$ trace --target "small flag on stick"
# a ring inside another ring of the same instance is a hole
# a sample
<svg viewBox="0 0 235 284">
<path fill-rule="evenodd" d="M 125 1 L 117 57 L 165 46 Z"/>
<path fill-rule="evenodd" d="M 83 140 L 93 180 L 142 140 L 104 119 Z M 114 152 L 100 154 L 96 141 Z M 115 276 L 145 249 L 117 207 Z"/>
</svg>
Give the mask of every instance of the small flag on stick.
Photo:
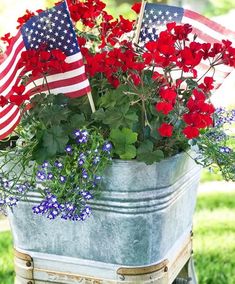
<svg viewBox="0 0 235 284">
<path fill-rule="evenodd" d="M 64 1 L 50 9 L 46 10 L 31 18 L 21 27 L 17 34 L 13 39 L 11 44 L 6 53 L 6 59 L 0 64 L 0 102 L 5 99 L 9 99 L 12 94 L 12 87 L 20 82 L 20 75 L 23 70 L 18 68 L 18 63 L 21 57 L 21 53 L 26 50 L 33 49 L 37 50 L 42 45 L 46 45 L 48 50 L 59 49 L 65 53 L 68 67 L 64 73 L 60 73 L 47 76 L 47 86 L 39 76 L 35 82 L 29 81 L 26 85 L 25 93 L 34 94 L 35 84 L 44 92 L 49 87 L 51 93 L 62 93 L 69 97 L 74 98 L 88 94 L 90 91 L 90 85 L 85 73 L 85 67 L 83 63 L 83 59 L 78 44 L 76 35 L 66 3 Z M 12 104 L 8 104 L 4 106 L 0 104 L 0 140 L 10 135 L 20 121 L 20 111 L 17 105 Z M 94 105 L 92 107 L 94 112 Z"/>
<path fill-rule="evenodd" d="M 160 4 L 146 3 L 146 1 L 143 1 L 138 23 L 137 26 L 136 38 L 135 43 L 142 47 L 148 42 L 157 40 L 158 36 L 160 32 L 166 29 L 166 24 L 172 22 L 180 23 L 185 24 L 190 24 L 193 29 L 193 34 L 197 35 L 196 41 L 201 43 L 205 42 L 213 44 L 214 43 L 220 42 L 224 39 L 227 39 L 235 43 L 235 32 L 232 31 L 209 19 L 195 12 L 179 7 Z M 218 88 L 222 83 L 227 76 L 232 72 L 233 68 L 229 67 L 230 66 L 219 65 L 214 78 L 217 83 L 216 87 Z M 209 67 L 209 61 L 203 61 L 198 67 L 198 74 L 204 74 Z"/>
</svg>

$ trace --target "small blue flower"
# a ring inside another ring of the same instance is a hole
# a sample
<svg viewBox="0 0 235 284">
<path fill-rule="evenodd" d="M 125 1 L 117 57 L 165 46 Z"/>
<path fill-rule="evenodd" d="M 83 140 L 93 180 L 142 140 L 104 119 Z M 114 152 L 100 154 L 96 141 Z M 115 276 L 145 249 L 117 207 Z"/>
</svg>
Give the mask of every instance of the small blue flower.
<svg viewBox="0 0 235 284">
<path fill-rule="evenodd" d="M 49 165 L 48 161 L 44 161 L 43 165 L 42 163 L 42 168 L 47 168 Z"/>
<path fill-rule="evenodd" d="M 74 211 L 76 209 L 74 205 L 72 204 L 68 204 L 66 205 L 66 209 L 68 209 L 70 211 Z"/>
<path fill-rule="evenodd" d="M 88 178 L 88 174 L 86 170 L 84 168 L 82 171 L 82 176 L 85 180 L 86 179 Z"/>
<path fill-rule="evenodd" d="M 46 217 L 49 218 L 50 220 L 54 220 L 56 216 L 51 213 Z"/>
<path fill-rule="evenodd" d="M 100 181 L 102 177 L 100 176 L 94 176 L 94 178 L 96 181 Z"/>
<path fill-rule="evenodd" d="M 54 176 L 50 171 L 47 175 L 47 179 L 50 180 L 51 180 L 55 177 Z"/>
<path fill-rule="evenodd" d="M 74 133 L 73 133 L 76 139 L 76 143 L 80 144 L 81 143 L 86 143 L 88 140 L 88 132 L 85 130 L 75 130 Z"/>
<path fill-rule="evenodd" d="M 112 149 L 112 144 L 109 142 L 107 142 L 103 145 L 102 150 L 109 153 Z"/>
<path fill-rule="evenodd" d="M 37 214 L 41 213 L 41 211 L 38 206 L 35 206 L 33 208 L 32 207 L 33 213 Z"/>
<path fill-rule="evenodd" d="M 59 216 L 59 211 L 56 209 L 55 209 L 51 211 L 51 214 L 56 217 L 58 214 Z"/>
<path fill-rule="evenodd" d="M 100 161 L 100 157 L 98 156 L 96 156 L 93 161 L 93 165 L 94 163 L 95 165 L 99 163 Z"/>
<path fill-rule="evenodd" d="M 8 180 L 4 180 L 2 183 L 3 187 L 5 188 L 9 188 L 10 184 Z"/>
<path fill-rule="evenodd" d="M 41 212 L 45 212 L 47 209 L 47 207 L 43 205 L 41 205 L 37 208 L 39 208 Z"/>
<path fill-rule="evenodd" d="M 57 161 L 59 160 L 55 161 L 54 165 L 58 168 L 61 169 L 63 168 L 63 164 L 59 161 Z"/>
<path fill-rule="evenodd" d="M 23 193 L 25 191 L 26 187 L 23 185 L 16 185 L 16 188 L 19 193 Z"/>
<path fill-rule="evenodd" d="M 72 133 L 76 136 L 74 137 L 79 137 L 81 135 L 81 131 L 80 130 L 76 130 Z"/>
<path fill-rule="evenodd" d="M 86 218 L 86 214 L 82 213 L 79 215 L 79 219 L 77 220 L 81 221 L 84 221 Z"/>
<path fill-rule="evenodd" d="M 86 213 L 90 215 L 92 210 L 90 206 L 86 206 L 85 211 Z"/>
<path fill-rule="evenodd" d="M 58 206 L 60 210 L 64 210 L 65 209 L 65 205 L 63 204 L 58 204 Z"/>
<path fill-rule="evenodd" d="M 44 181 L 46 178 L 46 176 L 45 172 L 41 171 L 38 171 L 37 174 L 37 178 L 42 181 Z"/>
<path fill-rule="evenodd" d="M 59 179 L 61 183 L 65 183 L 67 179 L 66 177 L 61 175 L 59 178 Z"/>
<path fill-rule="evenodd" d="M 6 204 L 11 207 L 15 206 L 19 200 L 17 199 L 19 198 L 14 197 L 10 196 L 12 197 L 7 197 L 6 200 Z"/>
<path fill-rule="evenodd" d="M 84 164 L 84 160 L 83 159 L 79 159 L 78 161 L 78 165 L 80 165 L 80 166 Z"/>
<path fill-rule="evenodd" d="M 89 200 L 93 198 L 92 194 L 88 191 L 82 191 L 81 190 L 80 195 L 82 195 L 84 199 Z"/>
<path fill-rule="evenodd" d="M 225 108 L 221 107 L 217 108 L 216 107 L 215 113 L 220 114 L 226 113 L 225 112 Z"/>
<path fill-rule="evenodd" d="M 47 200 L 53 203 L 57 202 L 57 197 L 54 195 L 50 195 L 50 197 L 47 197 Z"/>
<path fill-rule="evenodd" d="M 65 148 L 65 151 L 69 154 L 71 154 L 73 150 L 71 146 L 69 145 L 68 144 Z"/>
<path fill-rule="evenodd" d="M 225 153 L 228 154 L 232 152 L 232 149 L 228 147 L 220 147 L 219 150 L 221 153 Z"/>
</svg>

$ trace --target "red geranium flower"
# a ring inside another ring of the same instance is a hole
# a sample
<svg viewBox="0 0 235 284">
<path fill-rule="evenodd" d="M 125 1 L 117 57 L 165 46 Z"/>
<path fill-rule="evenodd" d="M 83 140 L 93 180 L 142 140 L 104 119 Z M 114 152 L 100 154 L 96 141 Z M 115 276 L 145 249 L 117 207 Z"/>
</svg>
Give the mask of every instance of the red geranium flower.
<svg viewBox="0 0 235 284">
<path fill-rule="evenodd" d="M 165 102 L 158 102 L 155 106 L 155 107 L 158 112 L 162 112 L 163 114 L 168 115 L 170 111 L 171 112 L 173 109 L 173 105 L 171 103 Z"/>
<path fill-rule="evenodd" d="M 159 134 L 163 137 L 171 137 L 173 132 L 173 126 L 171 124 L 163 123 L 162 123 L 160 127 L 158 129 Z"/>
<path fill-rule="evenodd" d="M 0 106 L 3 107 L 7 104 L 9 103 L 7 99 L 3 96 L 0 96 Z"/>
<path fill-rule="evenodd" d="M 17 21 L 19 25 L 18 24 L 17 29 L 21 28 L 23 25 L 24 24 L 31 18 L 36 15 L 35 14 L 35 13 L 32 12 L 27 9 L 25 13 L 26 14 L 21 17 L 19 17 Z"/>
<path fill-rule="evenodd" d="M 23 95 L 23 94 L 25 90 L 25 86 L 23 85 L 21 85 L 19 86 L 16 85 L 12 87 L 12 89 L 13 93 L 11 95 L 9 99 L 11 103 L 13 103 L 18 106 L 22 105 L 25 101 L 29 100 L 29 95 L 27 94 Z"/>
<path fill-rule="evenodd" d="M 11 42 L 13 38 L 10 33 L 6 33 L 3 37 L 0 38 L 3 42 L 9 46 L 10 46 Z"/>
<path fill-rule="evenodd" d="M 134 10 L 138 15 L 140 12 L 142 3 L 140 2 L 138 2 L 134 4 L 131 9 Z"/>
<path fill-rule="evenodd" d="M 166 88 L 161 88 L 159 94 L 161 98 L 169 102 L 174 102 L 177 96 L 177 94 L 175 90 L 173 88 L 169 87 L 164 87 Z"/>
<path fill-rule="evenodd" d="M 198 128 L 192 126 L 188 126 L 184 128 L 183 131 L 184 135 L 189 139 L 192 139 L 198 137 L 200 133 L 199 132 Z"/>
</svg>

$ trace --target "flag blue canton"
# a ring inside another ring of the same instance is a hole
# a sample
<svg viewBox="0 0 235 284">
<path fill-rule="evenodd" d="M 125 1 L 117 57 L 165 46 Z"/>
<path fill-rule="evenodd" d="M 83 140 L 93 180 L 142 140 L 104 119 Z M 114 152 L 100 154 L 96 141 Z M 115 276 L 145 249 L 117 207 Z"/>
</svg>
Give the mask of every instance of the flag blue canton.
<svg viewBox="0 0 235 284">
<path fill-rule="evenodd" d="M 175 22 L 180 23 L 182 20 L 184 12 L 184 9 L 179 7 L 172 6 L 147 3 L 146 3 L 142 22 L 139 39 L 139 44 L 142 45 L 150 41 L 153 41 L 157 39 L 160 32 L 166 28 L 166 24 L 170 22 Z"/>
<path fill-rule="evenodd" d="M 59 49 L 64 52 L 68 56 L 73 55 L 79 52 L 79 47 L 77 41 L 76 35 L 65 2 L 62 3 L 52 8 L 40 13 L 38 16 L 33 17 L 25 23 L 21 29 L 21 32 L 26 49 L 39 49 L 41 45 L 46 45 L 48 50 Z"/>
</svg>

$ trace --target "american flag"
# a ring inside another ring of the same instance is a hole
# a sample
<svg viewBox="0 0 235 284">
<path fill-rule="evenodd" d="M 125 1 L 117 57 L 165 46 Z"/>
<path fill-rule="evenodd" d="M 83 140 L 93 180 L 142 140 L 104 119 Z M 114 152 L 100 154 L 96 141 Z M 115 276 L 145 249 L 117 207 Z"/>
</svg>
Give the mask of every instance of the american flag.
<svg viewBox="0 0 235 284">
<path fill-rule="evenodd" d="M 75 33 L 66 2 L 62 3 L 52 8 L 42 12 L 28 20 L 21 28 L 13 40 L 6 53 L 6 58 L 0 66 L 0 95 L 8 99 L 12 93 L 11 88 L 20 82 L 20 75 L 22 71 L 17 68 L 22 52 L 29 49 L 39 49 L 42 44 L 47 45 L 48 50 L 59 49 L 64 52 L 67 57 L 68 68 L 67 72 L 46 76 L 51 93 L 64 93 L 65 95 L 73 98 L 82 96 L 86 94 L 90 91 L 90 87 L 89 82 L 85 74 L 85 69 Z M 18 107 L 13 104 L 9 104 L 0 108 L 0 140 L 10 135 L 20 121 L 20 111 Z M 43 82 L 42 78 L 38 78 L 35 82 L 28 82 L 25 92 L 34 95 L 35 84 L 43 89 L 47 89 Z"/>
<path fill-rule="evenodd" d="M 193 29 L 192 35 L 196 34 L 197 36 L 196 41 L 201 43 L 205 42 L 213 44 L 213 43 L 220 42 L 224 39 L 227 39 L 235 43 L 235 32 L 232 31 L 209 19 L 195 12 L 179 7 L 159 4 L 147 3 L 144 2 L 144 11 L 142 20 L 140 29 L 139 38 L 139 45 L 142 46 L 147 42 L 156 40 L 158 37 L 158 35 L 161 31 L 166 29 L 166 24 L 170 22 L 174 22 L 178 23 L 187 24 L 186 23 L 191 25 Z M 219 65 L 216 69 L 215 79 L 217 88 L 221 85 L 226 77 L 230 74 L 233 69 L 229 66 Z M 203 61 L 197 68 L 198 73 L 199 77 L 209 68 L 209 61 Z"/>
</svg>

